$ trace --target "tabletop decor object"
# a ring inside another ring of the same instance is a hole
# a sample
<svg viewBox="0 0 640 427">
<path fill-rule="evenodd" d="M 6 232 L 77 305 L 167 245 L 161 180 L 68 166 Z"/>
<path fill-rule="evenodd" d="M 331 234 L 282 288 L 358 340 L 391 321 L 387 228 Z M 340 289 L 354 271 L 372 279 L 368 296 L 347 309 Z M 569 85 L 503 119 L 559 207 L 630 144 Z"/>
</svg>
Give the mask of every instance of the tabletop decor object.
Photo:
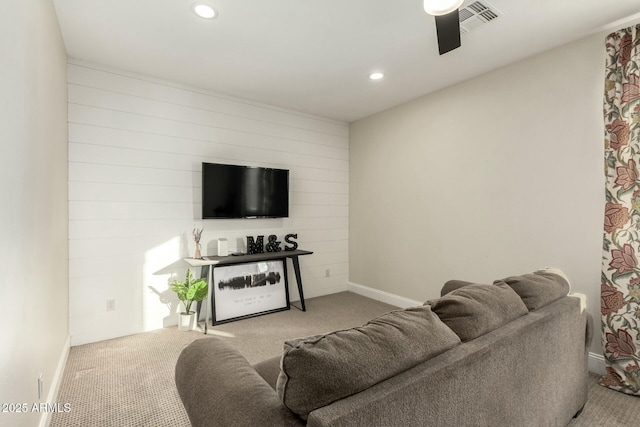
<svg viewBox="0 0 640 427">
<path fill-rule="evenodd" d="M 200 241 L 203 230 L 203 229 L 194 228 L 192 232 L 193 237 L 196 245 L 195 244 L 194 258 L 198 258 L 196 259 L 202 258 Z"/>
</svg>

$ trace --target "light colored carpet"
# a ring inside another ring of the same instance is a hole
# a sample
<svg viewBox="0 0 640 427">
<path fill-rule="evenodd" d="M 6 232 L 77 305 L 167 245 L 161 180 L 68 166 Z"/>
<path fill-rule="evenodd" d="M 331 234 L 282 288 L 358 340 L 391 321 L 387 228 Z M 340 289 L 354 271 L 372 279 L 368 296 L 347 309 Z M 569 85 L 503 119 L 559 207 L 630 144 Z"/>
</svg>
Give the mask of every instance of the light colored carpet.
<svg viewBox="0 0 640 427">
<path fill-rule="evenodd" d="M 598 384 L 599 376 L 591 372 L 589 380 L 589 388 L 588 399 L 582 414 L 571 422 L 567 427 L 640 427 L 640 398 L 619 392 L 603 387 Z"/>
<path fill-rule="evenodd" d="M 174 382 L 174 367 L 181 350 L 194 340 L 209 337 L 197 332 L 180 332 L 174 327 L 75 347 L 70 351 L 57 402 L 72 404 L 70 413 L 53 413 L 51 427 L 76 426 L 80 427 L 101 426 L 190 426 L 189 422 L 176 390 Z M 209 334 L 229 341 L 240 350 L 251 364 L 269 357 L 281 354 L 282 344 L 286 339 L 310 335 L 361 325 L 370 319 L 395 307 L 350 293 L 340 293 L 307 300 L 307 313 L 295 309 L 217 326 L 209 329 Z M 571 423 L 570 427 L 606 427 L 639 426 L 640 399 L 597 386 L 597 376 L 592 374 L 588 402 L 582 415 Z"/>
</svg>

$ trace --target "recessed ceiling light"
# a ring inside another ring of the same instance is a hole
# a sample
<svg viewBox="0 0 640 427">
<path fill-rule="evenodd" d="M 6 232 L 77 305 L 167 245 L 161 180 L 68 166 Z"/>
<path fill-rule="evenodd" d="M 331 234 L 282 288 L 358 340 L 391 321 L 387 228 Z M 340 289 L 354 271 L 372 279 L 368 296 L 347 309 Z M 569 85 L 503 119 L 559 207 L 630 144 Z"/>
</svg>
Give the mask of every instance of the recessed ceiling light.
<svg viewBox="0 0 640 427">
<path fill-rule="evenodd" d="M 384 74 L 380 72 L 374 72 L 369 75 L 369 78 L 372 80 L 379 80 L 383 78 L 384 76 Z"/>
<path fill-rule="evenodd" d="M 217 15 L 217 11 L 211 6 L 205 3 L 198 2 L 193 4 L 192 8 L 195 13 L 202 18 L 207 19 L 214 19 Z"/>
</svg>

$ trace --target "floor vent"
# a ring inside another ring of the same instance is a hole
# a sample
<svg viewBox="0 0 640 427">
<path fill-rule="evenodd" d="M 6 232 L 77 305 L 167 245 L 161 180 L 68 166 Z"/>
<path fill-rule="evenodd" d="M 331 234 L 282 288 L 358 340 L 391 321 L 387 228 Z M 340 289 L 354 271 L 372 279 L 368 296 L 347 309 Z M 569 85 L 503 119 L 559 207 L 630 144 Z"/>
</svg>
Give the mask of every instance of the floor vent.
<svg viewBox="0 0 640 427">
<path fill-rule="evenodd" d="M 459 9 L 460 29 L 462 33 L 469 33 L 482 25 L 490 22 L 503 15 L 497 9 L 485 1 L 476 1 L 465 7 Z"/>
</svg>

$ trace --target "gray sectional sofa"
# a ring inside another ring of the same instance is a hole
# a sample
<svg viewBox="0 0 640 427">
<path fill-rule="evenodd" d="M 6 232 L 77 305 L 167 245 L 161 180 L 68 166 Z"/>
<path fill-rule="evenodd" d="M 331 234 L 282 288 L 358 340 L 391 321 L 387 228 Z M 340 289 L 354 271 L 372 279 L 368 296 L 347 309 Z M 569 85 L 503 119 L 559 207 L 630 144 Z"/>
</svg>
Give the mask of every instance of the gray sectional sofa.
<svg viewBox="0 0 640 427">
<path fill-rule="evenodd" d="M 569 294 L 569 282 L 558 270 L 545 270 L 530 274 L 502 279 L 488 285 L 454 281 L 445 284 L 441 298 L 429 301 L 422 306 L 386 313 L 361 327 L 287 341 L 282 355 L 251 366 L 241 354 L 223 340 L 211 338 L 197 340 L 184 349 L 177 363 L 175 374 L 177 388 L 193 426 L 479 426 L 538 427 L 564 426 L 582 410 L 587 398 L 587 349 L 591 334 L 591 323 L 582 298 Z"/>
</svg>

